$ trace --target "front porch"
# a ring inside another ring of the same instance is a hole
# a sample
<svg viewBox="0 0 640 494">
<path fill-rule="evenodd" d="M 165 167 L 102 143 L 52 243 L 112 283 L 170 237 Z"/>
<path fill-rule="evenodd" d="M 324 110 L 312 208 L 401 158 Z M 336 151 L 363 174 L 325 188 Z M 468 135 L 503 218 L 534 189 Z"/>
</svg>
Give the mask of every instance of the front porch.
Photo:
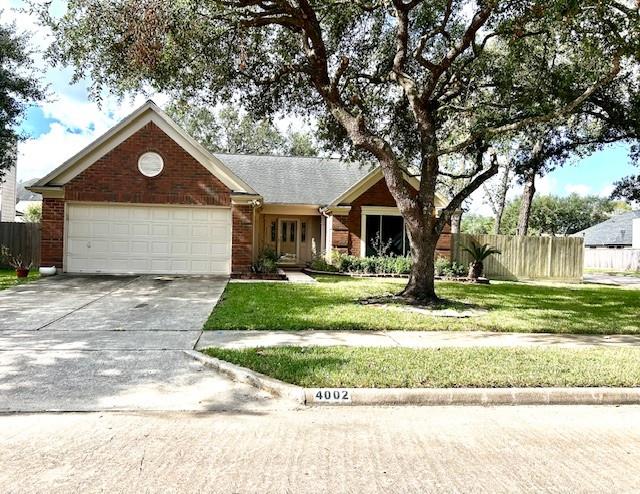
<svg viewBox="0 0 640 494">
<path fill-rule="evenodd" d="M 323 252 L 322 218 L 317 207 L 313 208 L 307 207 L 287 207 L 280 210 L 273 207 L 265 207 L 256 214 L 256 237 L 257 253 L 261 252 L 266 248 L 272 249 L 277 253 L 279 258 L 278 265 L 283 268 L 296 268 L 303 267 L 315 257 Z"/>
</svg>

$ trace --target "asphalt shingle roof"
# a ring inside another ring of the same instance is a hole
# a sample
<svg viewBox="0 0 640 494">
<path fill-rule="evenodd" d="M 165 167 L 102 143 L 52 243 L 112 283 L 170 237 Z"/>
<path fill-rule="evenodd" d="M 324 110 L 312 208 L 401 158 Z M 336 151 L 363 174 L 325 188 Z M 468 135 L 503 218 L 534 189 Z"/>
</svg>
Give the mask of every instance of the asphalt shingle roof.
<svg viewBox="0 0 640 494">
<path fill-rule="evenodd" d="M 263 196 L 265 203 L 326 205 L 368 174 L 371 170 L 358 164 L 345 162 L 338 159 L 309 157 L 294 157 L 228 154 L 215 153 L 215 156 L 250 186 Z"/>
<path fill-rule="evenodd" d="M 593 245 L 632 245 L 632 227 L 633 219 L 640 218 L 640 210 L 620 214 L 615 216 L 608 220 L 577 233 L 575 236 L 584 236 L 584 242 L 586 246 Z"/>
</svg>

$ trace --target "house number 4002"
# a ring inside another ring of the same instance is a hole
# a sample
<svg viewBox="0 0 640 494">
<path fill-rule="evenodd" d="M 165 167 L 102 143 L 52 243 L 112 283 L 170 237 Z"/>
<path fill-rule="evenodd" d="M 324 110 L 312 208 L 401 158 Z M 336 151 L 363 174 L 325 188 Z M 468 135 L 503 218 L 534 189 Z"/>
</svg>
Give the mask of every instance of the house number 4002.
<svg viewBox="0 0 640 494">
<path fill-rule="evenodd" d="M 322 402 L 351 402 L 351 395 L 349 390 L 341 389 L 319 389 L 314 396 L 317 401 Z"/>
</svg>

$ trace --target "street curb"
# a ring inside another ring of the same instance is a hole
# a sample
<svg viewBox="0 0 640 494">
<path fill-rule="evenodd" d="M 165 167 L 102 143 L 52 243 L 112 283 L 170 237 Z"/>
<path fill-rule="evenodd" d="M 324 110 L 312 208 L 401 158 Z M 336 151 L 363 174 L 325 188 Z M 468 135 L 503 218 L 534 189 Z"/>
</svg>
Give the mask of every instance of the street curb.
<svg viewBox="0 0 640 494">
<path fill-rule="evenodd" d="M 406 405 L 441 406 L 479 405 L 488 406 L 513 405 L 623 405 L 640 404 L 640 388 L 589 387 L 571 388 L 545 387 L 535 388 L 345 388 L 304 388 L 284 382 L 246 368 L 191 350 L 184 350 L 184 353 L 205 365 L 225 374 L 236 381 L 245 383 L 280 397 L 287 398 L 299 403 L 311 406 Z M 317 391 L 332 391 L 348 392 L 349 400 L 324 401 L 316 398 Z"/>
<path fill-rule="evenodd" d="M 232 379 L 236 381 L 248 384 L 258 389 L 269 392 L 274 395 L 292 400 L 300 404 L 305 404 L 305 392 L 304 388 L 286 383 L 272 378 L 254 371 L 204 354 L 198 351 L 190 350 L 184 350 L 185 354 L 200 362 L 206 366 L 214 369 L 228 376 Z"/>
<path fill-rule="evenodd" d="M 437 406 L 460 405 L 483 405 L 487 406 L 502 405 L 609 405 L 640 404 L 640 388 L 611 388 L 592 388 L 427 388 L 412 389 L 396 388 L 381 389 L 373 388 L 338 388 L 342 391 L 349 391 L 350 403 L 345 402 L 344 405 L 426 405 Z M 306 388 L 305 393 L 305 401 L 307 405 L 335 405 L 340 403 L 319 401 L 315 396 L 320 389 L 325 392 L 328 388 Z"/>
</svg>

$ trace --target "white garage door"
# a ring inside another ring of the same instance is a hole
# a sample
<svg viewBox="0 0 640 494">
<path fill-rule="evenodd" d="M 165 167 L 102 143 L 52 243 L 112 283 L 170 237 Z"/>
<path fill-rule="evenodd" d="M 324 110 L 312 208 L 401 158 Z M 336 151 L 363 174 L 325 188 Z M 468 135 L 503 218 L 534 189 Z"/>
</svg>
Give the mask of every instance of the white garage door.
<svg viewBox="0 0 640 494">
<path fill-rule="evenodd" d="M 229 208 L 184 207 L 170 206 L 138 206 L 117 204 L 97 205 L 67 203 L 66 271 L 72 273 L 108 273 L 199 274 L 226 274 L 230 273 L 231 245 L 231 212 Z"/>
</svg>

